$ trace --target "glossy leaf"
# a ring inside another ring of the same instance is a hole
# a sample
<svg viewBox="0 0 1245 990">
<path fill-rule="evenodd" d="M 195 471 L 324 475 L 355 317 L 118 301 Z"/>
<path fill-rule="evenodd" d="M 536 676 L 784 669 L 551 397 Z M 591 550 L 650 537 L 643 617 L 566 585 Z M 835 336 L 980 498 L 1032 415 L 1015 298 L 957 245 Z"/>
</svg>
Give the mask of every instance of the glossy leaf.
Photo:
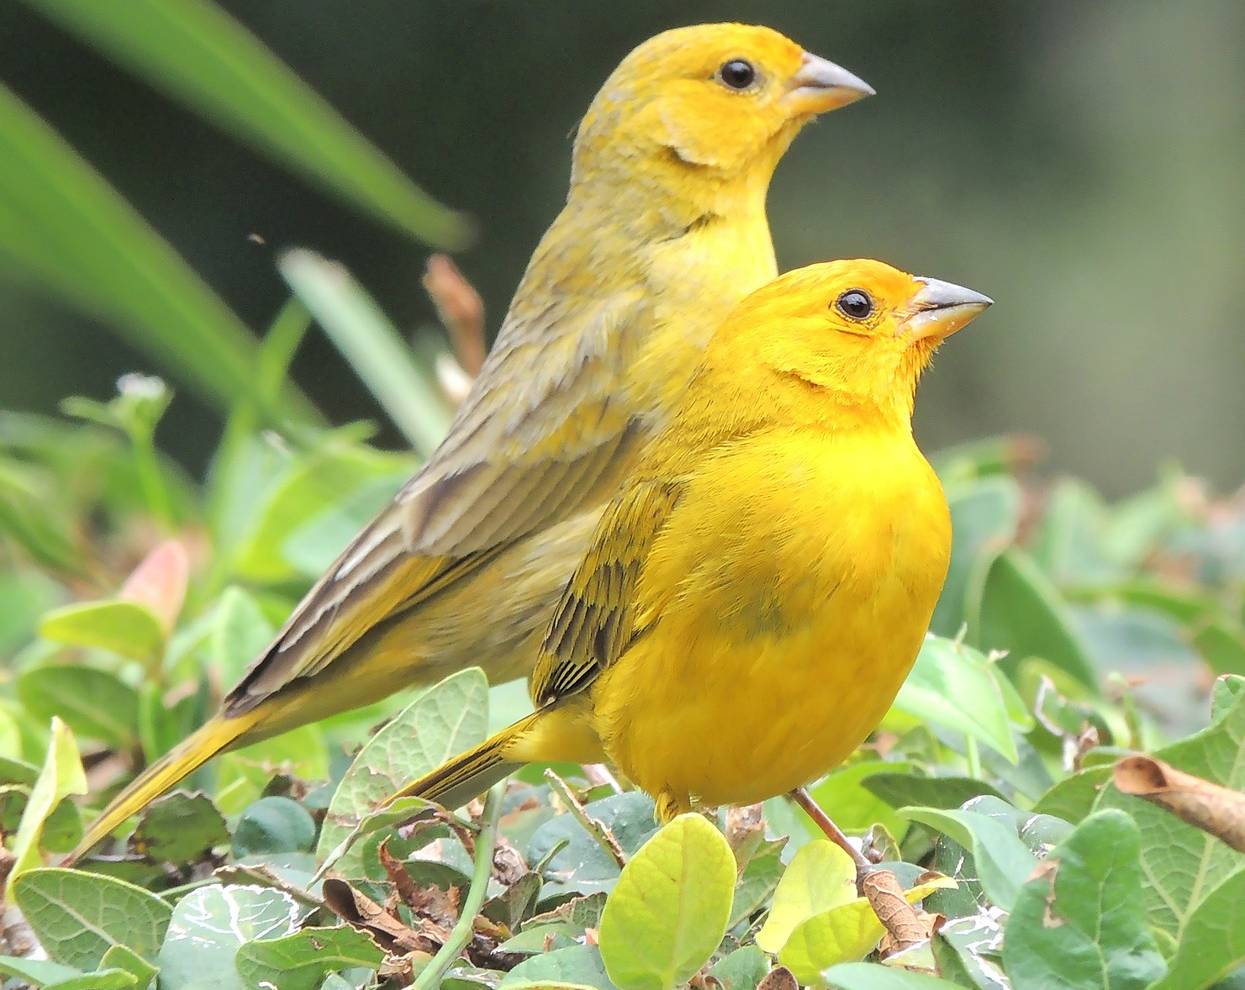
<svg viewBox="0 0 1245 990">
<path fill-rule="evenodd" d="M 281 938 L 261 939 L 244 943 L 237 951 L 236 966 L 239 974 L 248 985 L 279 987 L 283 990 L 318 990 L 328 973 L 354 968 L 377 969 L 385 956 L 367 935 L 350 927 L 328 928 L 307 928 Z"/>
<path fill-rule="evenodd" d="M 8 878 L 8 884 L 14 884 L 24 872 L 40 864 L 40 840 L 51 816 L 59 804 L 70 795 L 86 794 L 87 783 L 77 747 L 72 733 L 60 719 L 53 717 L 50 740 L 43 767 L 33 785 L 12 846 L 13 862 Z"/>
</svg>

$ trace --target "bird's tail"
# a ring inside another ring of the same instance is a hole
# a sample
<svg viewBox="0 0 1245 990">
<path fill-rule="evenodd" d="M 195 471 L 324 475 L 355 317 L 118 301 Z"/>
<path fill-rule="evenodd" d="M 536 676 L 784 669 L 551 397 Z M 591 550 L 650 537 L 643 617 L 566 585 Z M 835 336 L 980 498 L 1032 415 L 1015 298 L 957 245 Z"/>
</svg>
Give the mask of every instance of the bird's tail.
<svg viewBox="0 0 1245 990">
<path fill-rule="evenodd" d="M 527 762 L 524 758 L 515 758 L 514 750 L 518 742 L 536 725 L 542 713 L 533 713 L 499 732 L 479 745 L 451 759 L 429 773 L 391 795 L 385 802 L 386 806 L 401 797 L 413 796 L 436 802 L 450 809 L 457 808 L 478 796 Z"/>
<path fill-rule="evenodd" d="M 72 864 L 107 836 L 112 830 L 236 741 L 250 728 L 254 720 L 245 715 L 237 718 L 213 718 L 173 749 L 150 765 L 115 798 L 88 828 L 81 842 L 66 860 L 66 864 Z"/>
</svg>

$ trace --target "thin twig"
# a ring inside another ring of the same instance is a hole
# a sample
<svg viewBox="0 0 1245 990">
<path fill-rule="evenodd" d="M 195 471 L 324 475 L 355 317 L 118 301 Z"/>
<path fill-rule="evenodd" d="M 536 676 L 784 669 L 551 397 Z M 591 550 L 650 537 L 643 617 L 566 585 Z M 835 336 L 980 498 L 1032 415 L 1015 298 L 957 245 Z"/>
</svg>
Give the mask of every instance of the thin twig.
<svg viewBox="0 0 1245 990">
<path fill-rule="evenodd" d="M 826 836 L 841 848 L 852 858 L 857 870 L 857 881 L 858 885 L 865 874 L 871 869 L 872 865 L 813 799 L 805 787 L 800 787 L 791 791 L 789 796 L 813 821 Z"/>
<path fill-rule="evenodd" d="M 595 786 L 607 786 L 616 794 L 624 792 L 622 786 L 606 765 L 602 764 L 584 764 L 583 767 L 586 778 Z"/>
<path fill-rule="evenodd" d="M 571 814 L 597 843 L 617 864 L 621 868 L 626 865 L 625 855 L 614 836 L 603 823 L 590 817 L 569 786 L 551 767 L 544 771 L 544 776 L 553 789 L 567 806 Z"/>
<path fill-rule="evenodd" d="M 471 941 L 473 937 L 475 919 L 485 899 L 491 873 L 505 783 L 496 784 L 488 793 L 482 816 L 481 827 L 475 841 L 475 860 L 471 886 L 462 904 L 459 916 L 448 938 L 432 959 L 420 972 L 411 990 L 431 990 L 441 986 L 444 975 Z"/>
</svg>

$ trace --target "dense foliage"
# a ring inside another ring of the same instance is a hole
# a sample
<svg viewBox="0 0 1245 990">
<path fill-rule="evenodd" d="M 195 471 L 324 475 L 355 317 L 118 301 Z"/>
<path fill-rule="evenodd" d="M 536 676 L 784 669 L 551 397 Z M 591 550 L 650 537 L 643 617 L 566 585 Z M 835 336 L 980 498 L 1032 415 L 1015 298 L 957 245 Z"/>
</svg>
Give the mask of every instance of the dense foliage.
<svg viewBox="0 0 1245 990">
<path fill-rule="evenodd" d="M 339 547 L 416 465 L 415 458 L 367 447 L 364 426 L 263 431 L 249 405 L 235 407 L 206 483 L 198 486 L 156 451 L 151 438 L 170 396 L 158 379 L 130 377 L 110 403 L 67 400 L 69 420 L 3 414 L 5 572 L 0 600 L 0 645 L 10 657 L 0 707 L 0 792 L 9 872 L 5 970 L 36 986 L 146 986 L 157 968 L 161 988 L 400 986 L 429 968 L 423 986 L 509 987 L 557 982 L 626 990 L 679 985 L 780 986 L 781 965 L 803 984 L 845 987 L 1207 987 L 1245 961 L 1240 930 L 1245 854 L 1112 785 L 1112 764 L 1129 750 L 1149 750 L 1177 768 L 1234 789 L 1245 787 L 1244 512 L 1175 472 L 1138 497 L 1108 507 L 1083 483 L 1033 478 L 1029 441 L 988 441 L 936 457 L 955 516 L 955 559 L 929 640 L 888 718 L 855 758 L 811 788 L 818 801 L 944 923 L 932 941 L 876 962 L 886 930 L 854 888 L 852 863 L 785 799 L 708 818 L 687 815 L 658 833 L 647 796 L 575 766 L 530 769 L 461 819 L 412 799 L 373 815 L 378 798 L 514 717 L 528 704 L 521 684 L 490 689 L 478 671 L 224 756 L 145 812 L 127 840 L 66 871 L 52 866 L 80 835 L 83 817 L 140 764 L 162 754 L 203 719 Z M 307 317 L 293 304 L 266 339 L 274 382 Z M 445 942 L 457 949 L 445 965 L 429 962 Z"/>
</svg>

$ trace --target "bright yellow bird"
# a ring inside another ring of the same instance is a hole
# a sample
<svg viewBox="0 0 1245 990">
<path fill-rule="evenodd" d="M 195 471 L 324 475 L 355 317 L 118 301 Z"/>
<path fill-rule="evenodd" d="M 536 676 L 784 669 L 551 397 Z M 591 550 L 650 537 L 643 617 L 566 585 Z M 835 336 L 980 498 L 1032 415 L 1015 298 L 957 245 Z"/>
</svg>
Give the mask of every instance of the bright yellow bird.
<svg viewBox="0 0 1245 990">
<path fill-rule="evenodd" d="M 815 116 L 873 94 L 862 80 L 767 28 L 717 23 L 668 31 L 640 45 L 609 77 L 578 128 L 567 204 L 536 249 L 481 374 L 439 449 L 380 516 L 361 532 L 295 610 L 275 640 L 226 699 L 222 713 L 140 776 L 88 830 L 79 853 L 217 753 L 380 698 L 471 665 L 481 665 L 495 682 L 529 673 L 552 606 L 583 553 L 602 506 L 632 462 L 639 442 L 664 426 L 712 332 L 735 302 L 776 275 L 764 204 L 772 172 L 797 132 Z"/>
<path fill-rule="evenodd" d="M 400 792 L 457 806 L 527 761 L 610 761 L 655 798 L 662 820 L 703 804 L 752 803 L 795 789 L 836 766 L 858 746 L 886 712 L 916 657 L 947 571 L 951 536 L 948 510 L 939 481 L 914 441 L 911 423 L 917 381 L 939 343 L 990 305 L 987 296 L 936 279 L 913 277 L 877 261 L 837 261 L 791 272 L 747 297 L 716 333 L 673 421 L 649 444 L 606 508 L 545 636 L 531 686 L 537 711 Z"/>
</svg>

